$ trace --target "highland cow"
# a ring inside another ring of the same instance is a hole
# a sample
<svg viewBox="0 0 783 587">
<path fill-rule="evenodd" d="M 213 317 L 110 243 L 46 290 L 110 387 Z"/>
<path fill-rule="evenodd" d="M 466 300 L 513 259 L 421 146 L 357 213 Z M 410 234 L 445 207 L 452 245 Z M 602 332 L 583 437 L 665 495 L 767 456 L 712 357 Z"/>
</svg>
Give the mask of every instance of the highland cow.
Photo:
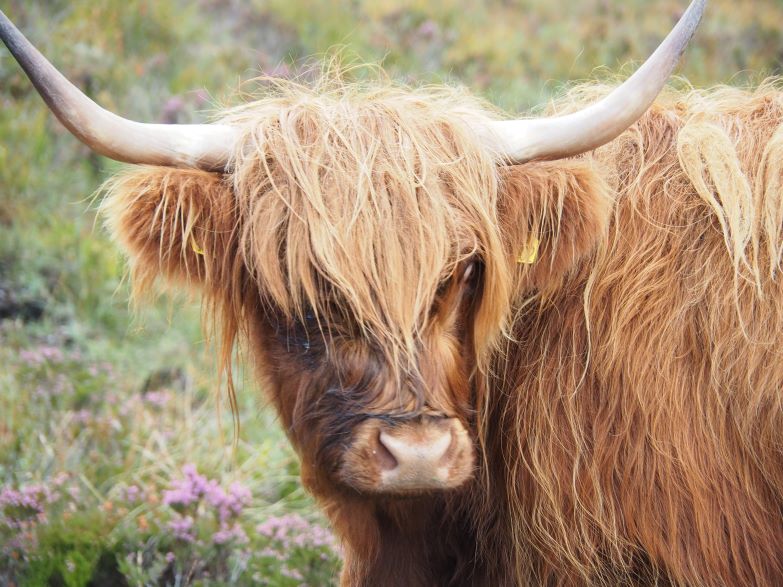
<svg viewBox="0 0 783 587">
<path fill-rule="evenodd" d="M 407 89 L 386 82 L 356 86 L 328 77 L 311 87 L 278 83 L 274 94 L 225 113 L 216 125 L 170 126 L 131 123 L 99 108 L 56 72 L 0 13 L 0 34 L 62 123 L 99 153 L 136 165 L 108 182 L 103 209 L 109 228 L 128 255 L 135 288 L 143 292 L 158 278 L 199 289 L 217 319 L 224 366 L 241 340 L 302 461 L 302 481 L 317 498 L 347 547 L 343 585 L 782 585 L 783 579 L 783 364 L 779 356 L 783 341 L 783 95 L 774 79 L 752 92 L 726 88 L 683 93 L 661 90 L 700 19 L 704 1 L 696 0 L 660 49 L 620 87 L 580 86 L 556 104 L 551 118 L 500 121 L 489 107 L 459 89 Z"/>
</svg>

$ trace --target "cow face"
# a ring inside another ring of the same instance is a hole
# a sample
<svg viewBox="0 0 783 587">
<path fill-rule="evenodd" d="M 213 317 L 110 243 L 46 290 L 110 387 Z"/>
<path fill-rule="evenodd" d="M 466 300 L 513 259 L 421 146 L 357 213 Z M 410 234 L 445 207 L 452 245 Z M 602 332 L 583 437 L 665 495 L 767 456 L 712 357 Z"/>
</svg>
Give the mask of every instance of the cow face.
<svg viewBox="0 0 783 587">
<path fill-rule="evenodd" d="M 245 109 L 229 119 L 232 126 L 246 128 L 245 146 L 236 153 L 233 186 L 240 226 L 239 246 L 259 302 L 250 323 L 259 371 L 305 464 L 305 472 L 320 483 L 372 494 L 408 494 L 456 488 L 472 476 L 475 459 L 473 378 L 480 366 L 480 357 L 499 333 L 503 318 L 496 305 L 483 303 L 494 295 L 506 296 L 505 252 L 496 227 L 497 168 L 491 152 L 473 138 L 468 118 L 482 116 L 471 101 L 387 90 L 371 98 L 315 93 L 276 103 L 267 118 Z"/>
<path fill-rule="evenodd" d="M 472 476 L 475 459 L 473 441 L 469 430 L 473 429 L 471 376 L 476 368 L 470 334 L 476 298 L 480 291 L 481 269 L 478 261 L 465 260 L 441 281 L 423 324 L 415 361 L 404 373 L 396 369 L 376 341 L 363 335 L 361 326 L 348 316 L 321 316 L 309 308 L 301 318 L 289 319 L 281 311 L 264 310 L 257 331 L 262 372 L 286 427 L 304 459 L 307 474 L 326 482 L 371 494 L 407 494 L 458 487 Z"/>
<path fill-rule="evenodd" d="M 410 252 L 403 264 L 412 271 L 403 277 L 385 276 L 394 287 L 377 288 L 372 307 L 389 312 L 399 298 L 409 309 L 416 306 L 416 283 L 429 294 L 420 312 L 410 313 L 413 353 L 390 354 L 395 339 L 383 339 L 393 324 L 376 333 L 359 319 L 353 302 L 317 272 L 311 276 L 316 285 L 313 299 L 292 315 L 273 301 L 259 306 L 254 347 L 260 354 L 260 371 L 282 417 L 285 426 L 303 458 L 304 479 L 313 487 L 333 491 L 335 487 L 377 496 L 422 494 L 457 488 L 472 478 L 476 464 L 478 398 L 487 334 L 476 335 L 493 303 L 502 303 L 502 317 L 512 312 L 513 302 L 499 295 L 491 298 L 487 256 L 479 252 L 492 240 L 479 232 L 465 212 L 451 208 L 447 181 L 432 188 L 446 208 L 446 215 L 457 221 L 449 256 L 445 260 L 433 254 L 444 244 L 430 234 L 422 247 L 408 236 L 414 228 L 405 221 L 397 225 L 372 220 L 372 227 L 386 228 L 378 233 L 391 257 L 393 249 Z M 532 164 L 500 169 L 497 200 L 487 214 L 497 214 L 497 236 L 503 244 L 491 269 L 497 281 L 507 280 L 521 304 L 526 296 L 553 291 L 592 252 L 607 232 L 612 206 L 611 191 L 589 161 Z M 361 271 L 348 273 L 356 280 L 348 291 L 361 287 L 366 272 L 390 270 L 373 264 L 373 254 L 350 259 L 351 268 L 364 267 Z M 533 238 L 540 243 L 536 259 L 519 260 L 521 253 Z M 308 253 L 324 259 L 328 256 L 308 237 Z M 329 241 L 328 249 L 357 246 L 355 240 Z M 489 336 L 498 336 L 503 327 L 500 319 Z M 405 199 L 399 191 L 394 207 Z M 291 261 L 287 266 L 310 267 Z M 400 210 L 394 216 L 411 218 Z M 275 216 L 267 209 L 260 217 Z"/>
</svg>

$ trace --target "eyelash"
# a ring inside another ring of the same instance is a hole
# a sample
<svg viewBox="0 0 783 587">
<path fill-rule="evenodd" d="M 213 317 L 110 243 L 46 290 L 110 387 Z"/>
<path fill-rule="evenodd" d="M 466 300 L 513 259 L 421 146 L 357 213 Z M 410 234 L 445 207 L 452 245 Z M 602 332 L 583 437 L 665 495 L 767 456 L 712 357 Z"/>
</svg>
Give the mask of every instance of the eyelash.
<svg viewBox="0 0 783 587">
<path fill-rule="evenodd" d="M 463 283 L 467 282 L 471 280 L 475 277 L 476 271 L 476 261 L 470 262 L 464 270 L 461 279 Z"/>
<path fill-rule="evenodd" d="M 478 261 L 471 261 L 463 270 L 462 274 L 459 279 L 462 284 L 473 284 L 479 273 L 477 265 L 478 265 Z M 436 293 L 436 297 L 440 298 L 453 282 L 453 276 L 442 281 L 438 286 Z"/>
</svg>

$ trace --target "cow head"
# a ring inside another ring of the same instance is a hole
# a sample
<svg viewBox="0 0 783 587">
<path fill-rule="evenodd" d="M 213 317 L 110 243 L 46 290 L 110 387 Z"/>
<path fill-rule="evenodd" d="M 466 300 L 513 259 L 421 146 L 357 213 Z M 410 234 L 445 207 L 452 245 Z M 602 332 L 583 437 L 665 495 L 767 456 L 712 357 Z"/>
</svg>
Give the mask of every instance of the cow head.
<svg viewBox="0 0 783 587">
<path fill-rule="evenodd" d="M 411 494 L 457 487 L 472 476 L 475 463 L 472 381 L 502 332 L 511 293 L 508 254 L 498 230 L 498 176 L 495 156 L 473 137 L 472 123 L 485 116 L 480 103 L 453 90 L 411 91 L 388 86 L 357 94 L 354 86 L 331 82 L 327 86 L 308 90 L 292 84 L 277 95 L 228 113 L 223 123 L 242 130 L 229 170 L 221 174 L 161 167 L 135 169 L 111 182 L 104 214 L 129 254 L 135 282 L 144 284 L 161 275 L 198 284 L 219 307 L 222 320 L 242 332 L 262 380 L 303 460 L 303 469 L 310 485 L 331 486 L 369 494 Z"/>
<path fill-rule="evenodd" d="M 201 285 L 221 314 L 227 350 L 240 332 L 248 342 L 260 374 L 303 461 L 304 478 L 316 492 L 377 496 L 411 495 L 458 488 L 473 476 L 477 460 L 476 412 L 480 407 L 479 379 L 501 341 L 519 283 L 517 262 L 522 248 L 529 252 L 535 234 L 548 229 L 536 221 L 556 217 L 560 238 L 542 246 L 547 262 L 528 276 L 529 287 L 548 287 L 547 271 L 561 270 L 590 247 L 584 237 L 600 229 L 602 211 L 581 193 L 602 193 L 598 181 L 575 160 L 550 167 L 544 162 L 579 155 L 613 140 L 644 113 L 664 84 L 699 21 L 705 1 L 695 0 L 677 27 L 638 72 L 608 96 L 587 109 L 561 117 L 510 121 L 495 121 L 483 105 L 458 91 L 376 88 L 357 93 L 355 87 L 288 88 L 279 95 L 232 110 L 216 125 L 146 125 L 122 119 L 100 108 L 62 77 L 0 13 L 0 34 L 57 116 L 74 134 L 98 152 L 121 161 L 156 165 L 131 171 L 113 181 L 107 211 L 108 220 L 128 251 L 138 280 L 144 284 L 159 274 Z"/>
</svg>

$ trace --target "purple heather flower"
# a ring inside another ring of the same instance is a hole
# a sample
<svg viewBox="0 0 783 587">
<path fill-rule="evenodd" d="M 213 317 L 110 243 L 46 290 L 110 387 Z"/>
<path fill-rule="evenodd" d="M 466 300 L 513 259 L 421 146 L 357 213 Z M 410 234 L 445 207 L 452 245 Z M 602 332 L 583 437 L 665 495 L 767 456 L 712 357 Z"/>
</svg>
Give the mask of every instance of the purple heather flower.
<svg viewBox="0 0 783 587">
<path fill-rule="evenodd" d="M 228 491 L 224 490 L 216 480 L 211 480 L 199 474 L 194 464 L 187 464 L 183 468 L 184 479 L 178 479 L 171 482 L 171 489 L 164 491 L 163 503 L 175 507 L 185 507 L 198 503 L 201 499 L 215 509 L 221 525 L 225 525 L 232 519 L 240 516 L 244 508 L 251 503 L 252 496 L 251 491 L 239 482 L 232 483 Z"/>
<path fill-rule="evenodd" d="M 284 560 L 284 557 L 282 553 L 276 550 L 267 547 L 259 553 L 261 557 L 268 558 L 274 558 L 278 560 Z"/>
<path fill-rule="evenodd" d="M 82 410 L 74 411 L 70 412 L 72 417 L 72 421 L 77 424 L 82 425 L 88 425 L 93 421 L 94 417 L 90 411 L 86 409 L 80 409 Z"/>
<path fill-rule="evenodd" d="M 138 486 L 134 485 L 130 485 L 125 489 L 124 496 L 125 501 L 130 504 L 134 504 L 138 502 L 143 500 L 142 493 Z"/>
<path fill-rule="evenodd" d="M 192 517 L 188 516 L 181 516 L 170 521 L 167 525 L 167 527 L 172 533 L 175 538 L 188 542 L 195 542 L 194 527 L 194 521 Z"/>
<path fill-rule="evenodd" d="M 23 529 L 29 528 L 38 523 L 46 522 L 45 509 L 46 504 L 51 503 L 57 498 L 57 494 L 52 493 L 46 486 L 38 484 L 24 486 L 17 490 L 7 487 L 0 490 L 0 521 L 10 528 Z"/>
<path fill-rule="evenodd" d="M 289 66 L 285 63 L 281 63 L 273 68 L 269 73 L 269 77 L 286 78 L 291 77 L 291 70 Z"/>
<path fill-rule="evenodd" d="M 34 349 L 27 349 L 20 351 L 19 358 L 30 366 L 39 366 L 46 362 L 62 362 L 65 358 L 61 349 L 53 346 L 42 345 Z"/>
<path fill-rule="evenodd" d="M 207 105 L 210 101 L 210 95 L 206 90 L 202 89 L 198 89 L 192 92 L 192 94 L 195 102 L 197 106 L 202 106 Z"/>
<path fill-rule="evenodd" d="M 248 541 L 248 537 L 242 528 L 238 524 L 234 524 L 230 529 L 224 526 L 212 536 L 213 544 L 222 545 L 232 541 L 235 541 L 239 543 L 244 543 Z"/>
<path fill-rule="evenodd" d="M 233 482 L 229 488 L 229 506 L 235 515 L 240 515 L 244 507 L 250 504 L 252 500 L 252 494 L 249 489 L 239 482 Z"/>
<path fill-rule="evenodd" d="M 20 351 L 19 356 L 20 359 L 29 366 L 39 366 L 43 362 L 42 358 L 39 354 L 34 351 L 25 349 Z"/>
<path fill-rule="evenodd" d="M 155 407 L 162 408 L 166 406 L 170 399 L 171 394 L 167 391 L 151 391 L 144 394 L 143 398 L 145 402 Z"/>
<path fill-rule="evenodd" d="M 18 532 L 7 540 L 4 544 L 0 545 L 0 553 L 4 553 L 7 554 L 16 552 L 19 553 L 29 552 L 35 549 L 37 542 L 36 534 L 28 529 L 25 529 Z"/>
<path fill-rule="evenodd" d="M 294 580 L 298 581 L 302 581 L 303 577 L 300 572 L 296 569 L 291 569 L 285 566 L 281 567 L 281 573 L 285 576 Z"/>
<path fill-rule="evenodd" d="M 297 547 L 306 548 L 327 548 L 333 550 L 337 549 L 336 542 L 331 532 L 320 526 L 312 524 L 298 514 L 289 514 L 279 517 L 272 517 L 256 527 L 257 533 L 272 540 L 277 541 L 284 550 Z"/>
<path fill-rule="evenodd" d="M 162 122 L 171 124 L 172 123 L 176 123 L 179 115 L 185 109 L 185 102 L 180 96 L 174 96 L 165 102 L 161 116 Z"/>
<path fill-rule="evenodd" d="M 63 354 L 61 349 L 57 347 L 51 346 L 43 346 L 38 348 L 43 357 L 51 361 L 60 361 L 64 359 Z"/>
<path fill-rule="evenodd" d="M 66 490 L 71 499 L 77 502 L 81 496 L 81 488 L 77 485 L 70 485 Z"/>
<path fill-rule="evenodd" d="M 221 524 L 225 524 L 231 518 L 239 517 L 246 506 L 250 504 L 252 499 L 252 494 L 248 488 L 238 482 L 233 482 L 226 493 L 216 482 L 212 481 L 205 495 L 206 501 L 216 509 Z"/>
<path fill-rule="evenodd" d="M 439 33 L 439 26 L 435 21 L 431 20 L 427 20 L 420 25 L 417 31 L 418 35 L 425 38 L 431 38 L 435 36 Z"/>
<path fill-rule="evenodd" d="M 188 464 L 183 467 L 184 479 L 179 479 L 172 481 L 171 485 L 172 489 L 164 491 L 163 502 L 165 504 L 175 506 L 187 506 L 197 502 L 208 490 L 210 485 L 206 478 L 198 474 L 196 467 L 192 464 Z"/>
</svg>

